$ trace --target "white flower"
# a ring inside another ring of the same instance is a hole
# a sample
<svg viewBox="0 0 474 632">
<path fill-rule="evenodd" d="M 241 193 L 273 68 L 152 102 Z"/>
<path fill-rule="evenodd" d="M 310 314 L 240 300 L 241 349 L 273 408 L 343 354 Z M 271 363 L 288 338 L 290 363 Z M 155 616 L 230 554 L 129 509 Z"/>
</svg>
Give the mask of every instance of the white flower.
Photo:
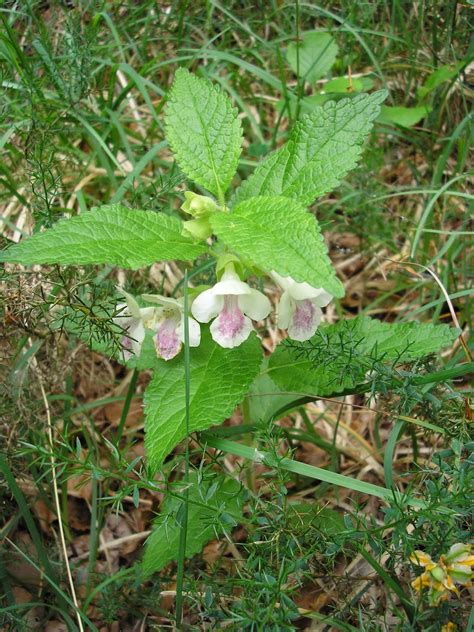
<svg viewBox="0 0 474 632">
<path fill-rule="evenodd" d="M 156 332 L 154 340 L 157 356 L 166 360 L 170 360 L 178 354 L 184 342 L 184 324 L 185 320 L 184 311 L 184 298 L 176 299 L 165 297 L 158 295 L 143 295 L 143 299 L 160 305 L 155 316 L 156 322 L 153 328 Z M 196 348 L 200 343 L 200 326 L 193 318 L 189 317 L 188 321 L 189 335 L 189 345 Z"/>
<path fill-rule="evenodd" d="M 273 271 L 270 274 L 283 291 L 277 313 L 277 326 L 283 329 L 288 329 L 289 336 L 294 340 L 303 341 L 310 339 L 315 333 L 322 317 L 322 308 L 329 304 L 333 297 L 322 288 L 315 288 L 305 282 L 301 283 L 296 282 L 290 277 L 283 277 Z"/>
<path fill-rule="evenodd" d="M 155 308 L 151 307 L 144 308 L 140 308 L 134 297 L 119 288 L 120 293 L 124 295 L 126 302 L 117 305 L 117 309 L 120 313 L 117 317 L 113 318 L 113 322 L 123 330 L 124 334 L 121 340 L 124 361 L 129 360 L 132 355 L 140 356 L 141 346 L 145 336 L 145 327 L 149 328 L 154 318 Z"/>
<path fill-rule="evenodd" d="M 211 288 L 201 293 L 194 301 L 192 307 L 192 314 L 199 322 L 206 323 L 215 318 L 210 328 L 212 337 L 221 347 L 230 348 L 238 346 L 247 339 L 253 327 L 250 319 L 258 321 L 267 317 L 271 310 L 271 304 L 267 297 L 241 280 L 235 271 L 234 267 L 231 263 L 226 266 L 225 271 L 220 281 Z"/>
</svg>

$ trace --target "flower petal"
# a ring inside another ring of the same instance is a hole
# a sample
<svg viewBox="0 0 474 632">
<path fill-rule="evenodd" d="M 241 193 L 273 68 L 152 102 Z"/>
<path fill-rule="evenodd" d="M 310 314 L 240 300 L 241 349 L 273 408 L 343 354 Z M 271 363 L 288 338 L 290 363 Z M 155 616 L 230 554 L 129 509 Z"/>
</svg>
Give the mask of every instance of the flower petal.
<svg viewBox="0 0 474 632">
<path fill-rule="evenodd" d="M 113 323 L 119 327 L 123 330 L 128 330 L 128 329 L 132 323 L 136 321 L 136 319 L 127 315 L 126 313 L 123 313 L 123 315 L 119 315 L 115 317 L 112 319 Z"/>
<path fill-rule="evenodd" d="M 122 352 L 122 360 L 123 362 L 127 362 L 132 356 L 133 358 L 133 353 L 131 352 L 132 346 L 132 340 L 126 335 L 124 336 L 123 336 L 121 340 Z"/>
<path fill-rule="evenodd" d="M 268 298 L 261 292 L 250 287 L 250 294 L 246 295 L 240 295 L 238 298 L 238 305 L 242 312 L 247 315 L 253 320 L 257 321 L 262 320 L 268 316 L 272 307 Z"/>
<path fill-rule="evenodd" d="M 140 309 L 141 320 L 145 328 L 150 329 L 155 329 L 159 314 L 162 311 L 158 308 L 150 307 L 145 308 Z"/>
<path fill-rule="evenodd" d="M 316 288 L 305 282 L 301 283 L 293 282 L 289 290 L 291 295 L 294 300 L 315 299 L 319 302 L 315 303 L 320 307 L 324 307 L 330 303 L 333 297 L 332 295 L 327 292 L 322 288 Z"/>
<path fill-rule="evenodd" d="M 140 345 L 143 341 L 145 336 L 145 329 L 143 324 L 141 320 L 134 319 L 133 323 L 130 326 L 128 332 L 130 337 L 137 341 Z"/>
<path fill-rule="evenodd" d="M 434 563 L 430 555 L 420 550 L 416 550 L 410 555 L 409 559 L 412 563 L 422 567 L 426 567 L 431 565 L 434 566 Z"/>
<path fill-rule="evenodd" d="M 194 299 L 191 310 L 193 316 L 200 322 L 205 323 L 209 322 L 212 318 L 216 317 L 222 309 L 224 304 L 224 297 L 215 295 L 214 287 L 203 292 Z"/>
<path fill-rule="evenodd" d="M 280 275 L 276 272 L 271 270 L 270 275 L 273 279 L 280 287 L 282 289 L 285 291 L 289 289 L 290 285 L 293 283 L 293 279 L 290 277 L 284 277 Z"/>
<path fill-rule="evenodd" d="M 220 281 L 214 285 L 213 289 L 216 295 L 235 295 L 250 294 L 250 288 L 247 283 L 243 282 L 235 271 L 234 266 L 231 264 L 226 266 L 225 271 Z"/>
<path fill-rule="evenodd" d="M 295 300 L 300 300 L 306 298 L 312 299 L 313 304 L 319 307 L 325 307 L 333 300 L 333 296 L 321 288 L 313 288 L 309 285 L 310 290 L 304 290 L 302 291 L 298 288 L 291 288 L 290 292 Z M 301 294 L 301 299 L 297 296 Z"/>
<path fill-rule="evenodd" d="M 201 337 L 200 325 L 197 321 L 190 317 L 189 318 L 189 343 L 190 347 L 198 347 L 200 343 Z M 180 340 L 184 343 L 185 338 L 184 335 L 184 316 L 182 314 L 178 330 L 178 336 Z"/>
<path fill-rule="evenodd" d="M 239 308 L 236 297 L 226 297 L 224 306 L 218 317 L 215 319 L 210 328 L 212 338 L 221 346 L 227 348 L 233 348 L 239 345 L 247 339 L 253 328 L 250 319 L 243 314 Z"/>
<path fill-rule="evenodd" d="M 288 333 L 291 338 L 298 341 L 305 341 L 310 339 L 314 334 L 321 320 L 322 314 L 322 310 L 309 299 L 304 300 L 295 302 L 295 307 L 288 329 Z"/>
<path fill-rule="evenodd" d="M 279 328 L 284 329 L 288 329 L 295 307 L 294 302 L 292 300 L 288 291 L 284 291 L 280 299 L 277 310 L 277 324 Z"/>
<path fill-rule="evenodd" d="M 332 301 L 334 297 L 330 294 L 324 290 L 321 290 L 320 294 L 313 299 L 314 304 L 320 307 L 326 307 Z"/>
<path fill-rule="evenodd" d="M 222 280 L 214 285 L 212 289 L 216 295 L 243 295 L 250 294 L 251 289 L 248 284 L 242 281 L 237 277 L 237 279 L 232 279 Z"/>
<path fill-rule="evenodd" d="M 469 567 L 462 564 L 458 564 L 454 563 L 448 567 L 448 573 L 451 579 L 459 583 L 464 584 L 470 583 L 472 576 L 472 572 Z"/>
<path fill-rule="evenodd" d="M 133 296 L 122 289 L 121 288 L 117 288 L 120 293 L 125 297 L 128 310 L 131 316 L 135 318 L 140 318 L 140 308 L 137 302 Z"/>
<path fill-rule="evenodd" d="M 141 320 L 134 319 L 134 322 L 130 326 L 128 330 L 128 335 L 131 340 L 131 346 L 133 353 L 137 356 L 139 356 L 141 352 L 141 346 L 143 342 L 145 335 L 145 329 Z"/>
<path fill-rule="evenodd" d="M 317 306 L 324 307 L 328 305 L 333 298 L 334 297 L 322 288 L 316 288 L 305 282 L 297 282 L 291 277 L 283 277 L 273 271 L 270 274 L 279 286 L 284 290 L 288 290 L 291 296 L 295 300 L 314 299 L 318 299 Z"/>
<path fill-rule="evenodd" d="M 160 325 L 154 338 L 155 346 L 158 357 L 162 358 L 165 360 L 170 360 L 178 354 L 181 348 L 181 341 L 178 335 L 177 327 L 178 323 L 175 317 L 167 318 Z"/>
<path fill-rule="evenodd" d="M 469 544 L 460 543 L 456 543 L 450 547 L 445 557 L 447 562 L 461 562 L 465 563 L 465 560 L 470 557 L 473 561 L 469 563 L 472 565 L 474 564 L 474 556 L 470 556 L 471 547 Z"/>
</svg>

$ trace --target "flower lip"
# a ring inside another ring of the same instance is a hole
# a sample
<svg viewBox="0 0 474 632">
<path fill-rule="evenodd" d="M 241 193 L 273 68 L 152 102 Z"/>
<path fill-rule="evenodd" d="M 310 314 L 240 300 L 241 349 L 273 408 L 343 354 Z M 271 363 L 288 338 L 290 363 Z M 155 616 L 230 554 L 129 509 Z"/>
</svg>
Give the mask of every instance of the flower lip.
<svg viewBox="0 0 474 632">
<path fill-rule="evenodd" d="M 160 295 L 144 294 L 143 299 L 158 305 L 158 308 L 150 308 L 155 310 L 157 314 L 156 322 L 153 328 L 156 332 L 154 337 L 155 347 L 158 357 L 167 360 L 171 360 L 179 353 L 184 342 L 184 324 L 185 320 L 184 307 L 184 296 L 177 299 Z M 200 343 L 200 328 L 198 323 L 190 316 L 188 317 L 189 335 L 189 343 L 191 347 L 197 347 Z"/>
<path fill-rule="evenodd" d="M 157 355 L 165 360 L 169 360 L 175 357 L 179 353 L 181 346 L 181 342 L 179 339 L 177 331 L 178 323 L 178 318 L 166 318 L 158 328 L 157 332 L 154 338 Z"/>
<path fill-rule="evenodd" d="M 228 263 L 226 267 L 222 279 L 211 288 L 207 289 L 197 296 L 192 305 L 192 314 L 199 322 L 207 322 L 214 319 L 210 329 L 213 338 L 221 347 L 230 348 L 238 346 L 246 340 L 252 330 L 251 320 L 262 320 L 271 312 L 271 303 L 265 295 L 242 281 L 235 271 L 233 263 Z"/>
</svg>

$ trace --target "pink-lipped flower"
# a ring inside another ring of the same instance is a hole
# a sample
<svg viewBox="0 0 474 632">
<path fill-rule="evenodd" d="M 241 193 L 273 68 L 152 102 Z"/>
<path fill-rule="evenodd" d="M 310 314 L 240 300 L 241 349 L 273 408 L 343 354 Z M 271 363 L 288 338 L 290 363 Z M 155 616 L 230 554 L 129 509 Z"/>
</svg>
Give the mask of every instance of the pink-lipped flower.
<svg viewBox="0 0 474 632">
<path fill-rule="evenodd" d="M 305 282 L 300 283 L 289 277 L 284 277 L 273 271 L 270 275 L 283 291 L 277 311 L 277 324 L 279 328 L 288 330 L 289 337 L 298 341 L 308 341 L 315 333 L 321 321 L 322 315 L 321 307 L 326 307 L 331 301 L 333 296 L 321 288 L 315 288 Z"/>
<path fill-rule="evenodd" d="M 185 340 L 184 325 L 185 321 L 184 306 L 184 298 L 175 299 L 158 295 L 143 295 L 143 300 L 156 303 L 160 306 L 156 308 L 155 323 L 153 327 L 155 332 L 154 339 L 156 352 L 159 357 L 165 360 L 171 360 L 179 353 Z M 200 326 L 198 322 L 189 316 L 188 320 L 189 342 L 190 347 L 197 347 L 200 343 Z"/>
<path fill-rule="evenodd" d="M 221 279 L 211 288 L 202 292 L 193 302 L 191 312 L 196 319 L 203 324 L 213 320 L 210 329 L 211 335 L 215 342 L 224 348 L 233 348 L 238 346 L 246 340 L 253 329 L 252 320 L 259 321 L 267 317 L 271 310 L 271 303 L 265 295 L 242 281 L 236 272 L 233 263 L 228 263 Z"/>
</svg>

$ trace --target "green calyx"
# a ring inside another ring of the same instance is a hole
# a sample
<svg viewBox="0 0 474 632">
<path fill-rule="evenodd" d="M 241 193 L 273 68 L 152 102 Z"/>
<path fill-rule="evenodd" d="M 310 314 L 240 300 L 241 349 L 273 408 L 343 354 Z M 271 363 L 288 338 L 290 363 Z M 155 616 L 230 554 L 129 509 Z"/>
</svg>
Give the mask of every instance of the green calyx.
<svg viewBox="0 0 474 632">
<path fill-rule="evenodd" d="M 443 582 L 445 578 L 445 573 L 441 567 L 439 566 L 435 566 L 430 572 L 432 576 L 435 580 L 439 582 Z"/>
<path fill-rule="evenodd" d="M 218 205 L 209 197 L 200 195 L 190 191 L 184 193 L 185 197 L 185 201 L 181 207 L 184 212 L 196 218 L 200 218 L 209 217 L 210 215 L 218 210 Z"/>
<path fill-rule="evenodd" d="M 217 260 L 216 269 L 216 275 L 219 281 L 228 266 L 232 265 L 235 271 L 242 280 L 244 277 L 244 267 L 242 263 L 238 257 L 230 253 L 226 253 L 219 256 Z"/>
<path fill-rule="evenodd" d="M 190 237 L 195 241 L 204 241 L 208 239 L 212 234 L 212 229 L 208 219 L 205 217 L 189 220 L 184 222 L 183 225 L 182 235 Z"/>
</svg>

